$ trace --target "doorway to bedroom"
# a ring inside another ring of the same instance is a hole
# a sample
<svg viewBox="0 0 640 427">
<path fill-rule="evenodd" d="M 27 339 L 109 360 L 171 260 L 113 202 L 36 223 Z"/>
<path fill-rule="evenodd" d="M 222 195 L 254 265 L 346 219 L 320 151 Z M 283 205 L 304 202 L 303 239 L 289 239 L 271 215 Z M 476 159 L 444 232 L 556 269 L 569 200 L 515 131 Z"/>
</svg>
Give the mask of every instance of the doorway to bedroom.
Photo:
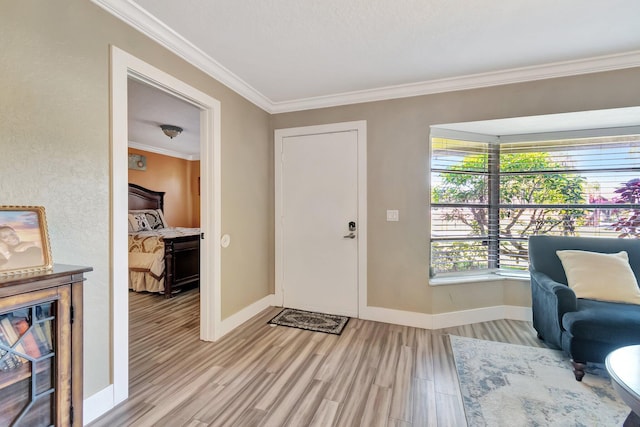
<svg viewBox="0 0 640 427">
<path fill-rule="evenodd" d="M 169 220 L 190 226 L 196 225 L 199 211 L 200 245 L 200 290 L 195 293 L 199 298 L 199 311 L 194 305 L 192 325 L 199 325 L 194 336 L 206 341 L 212 341 L 220 337 L 220 271 L 221 251 L 219 243 L 221 234 L 220 131 L 220 105 L 219 101 L 164 72 L 115 47 L 111 47 L 111 118 L 112 122 L 111 211 L 112 230 L 111 237 L 112 254 L 111 267 L 113 345 L 112 350 L 113 381 L 110 406 L 114 406 L 126 399 L 129 392 L 129 279 L 128 244 L 129 176 L 128 159 L 130 154 L 138 155 L 132 159 L 133 167 L 152 167 L 149 162 L 157 163 L 156 154 L 147 146 L 142 146 L 145 150 L 129 146 L 129 140 L 137 138 L 129 134 L 129 95 L 130 81 L 151 87 L 192 106 L 199 117 L 197 144 L 200 152 L 200 165 L 185 163 L 184 167 L 163 168 L 158 174 L 159 178 L 153 178 L 145 184 L 150 188 L 137 185 L 146 190 L 154 190 L 154 186 L 164 179 L 176 186 L 174 174 L 185 176 L 185 186 L 195 193 L 200 192 L 199 198 L 189 195 L 182 202 L 170 199 L 178 193 L 174 191 L 159 191 L 166 193 L 169 201 L 164 210 L 174 209 L 168 218 L 162 218 L 170 226 Z M 186 136 L 187 125 L 182 126 L 163 117 L 146 124 L 157 131 L 161 141 L 166 138 L 169 144 L 176 144 L 179 136 L 171 133 L 172 138 L 164 133 L 159 124 L 168 124 L 181 127 Z M 179 298 L 163 298 L 160 305 L 170 303 Z M 154 109 L 155 102 L 147 102 L 145 109 Z"/>
<path fill-rule="evenodd" d="M 144 82 L 128 77 L 128 172 L 129 194 L 128 236 L 129 252 L 129 291 L 142 294 L 138 298 L 151 304 L 159 298 L 174 298 L 187 291 L 197 292 L 199 287 L 200 193 L 201 162 L 200 157 L 200 109 L 192 104 Z"/>
<path fill-rule="evenodd" d="M 198 341 L 199 330 L 200 240 L 200 109 L 192 104 L 142 81 L 128 77 L 128 181 L 129 187 L 128 214 L 129 344 L 129 367 L 132 378 L 138 377 L 149 362 L 144 355 L 150 346 L 169 350 L 179 344 L 174 335 L 179 335 L 181 343 Z M 178 309 L 181 313 L 179 317 L 173 315 Z"/>
</svg>

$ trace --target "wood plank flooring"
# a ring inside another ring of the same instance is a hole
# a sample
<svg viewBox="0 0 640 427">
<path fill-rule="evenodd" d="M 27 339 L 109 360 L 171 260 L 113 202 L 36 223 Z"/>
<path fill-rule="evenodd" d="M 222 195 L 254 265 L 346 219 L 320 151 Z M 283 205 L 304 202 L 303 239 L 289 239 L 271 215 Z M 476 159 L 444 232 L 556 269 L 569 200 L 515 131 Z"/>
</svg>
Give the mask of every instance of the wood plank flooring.
<svg viewBox="0 0 640 427">
<path fill-rule="evenodd" d="M 316 426 L 320 427 L 335 426 L 462 426 L 466 425 L 448 334 L 540 347 L 545 346 L 538 340 L 530 323 L 506 320 L 474 324 L 432 331 L 351 318 L 341 336 L 318 333 L 266 324 L 281 309 L 269 308 L 215 343 L 201 342 L 198 333 L 199 311 L 199 292 L 192 289 L 169 300 L 157 295 L 130 293 L 130 398 L 90 425 L 94 427 L 111 426 Z"/>
</svg>

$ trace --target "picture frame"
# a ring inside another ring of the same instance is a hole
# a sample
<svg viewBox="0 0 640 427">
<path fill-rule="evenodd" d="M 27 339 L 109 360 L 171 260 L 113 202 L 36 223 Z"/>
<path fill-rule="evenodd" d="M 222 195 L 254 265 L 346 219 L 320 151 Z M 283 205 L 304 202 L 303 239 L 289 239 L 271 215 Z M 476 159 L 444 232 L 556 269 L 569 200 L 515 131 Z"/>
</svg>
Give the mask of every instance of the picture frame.
<svg viewBox="0 0 640 427">
<path fill-rule="evenodd" d="M 0 206 L 0 276 L 4 276 L 50 270 L 53 266 L 44 206 Z"/>
</svg>

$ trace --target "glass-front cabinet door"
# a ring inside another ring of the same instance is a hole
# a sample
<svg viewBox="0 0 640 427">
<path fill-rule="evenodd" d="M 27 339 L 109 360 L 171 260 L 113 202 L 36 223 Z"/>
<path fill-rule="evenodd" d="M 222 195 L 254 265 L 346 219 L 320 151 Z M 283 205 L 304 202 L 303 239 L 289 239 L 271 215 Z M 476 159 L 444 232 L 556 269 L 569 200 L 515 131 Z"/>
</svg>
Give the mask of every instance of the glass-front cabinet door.
<svg viewBox="0 0 640 427">
<path fill-rule="evenodd" d="M 11 307 L 0 309 L 0 426 L 52 426 L 61 425 L 59 420 L 68 419 L 69 415 L 60 413 L 70 408 L 64 403 L 70 401 L 69 375 L 70 363 L 68 355 L 60 354 L 59 349 L 69 348 L 69 333 L 58 334 L 60 326 L 69 315 L 69 288 L 62 288 L 28 293 L 20 296 Z"/>
</svg>

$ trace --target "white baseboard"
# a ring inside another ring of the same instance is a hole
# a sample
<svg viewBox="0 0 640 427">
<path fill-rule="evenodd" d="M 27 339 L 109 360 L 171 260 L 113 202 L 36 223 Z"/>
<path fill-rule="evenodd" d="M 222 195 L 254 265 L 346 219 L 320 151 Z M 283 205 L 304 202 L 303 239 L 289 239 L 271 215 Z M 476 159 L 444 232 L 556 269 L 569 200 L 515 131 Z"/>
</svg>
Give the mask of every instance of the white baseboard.
<svg viewBox="0 0 640 427">
<path fill-rule="evenodd" d="M 531 321 L 532 315 L 530 307 L 503 305 L 436 314 L 430 314 L 370 306 L 365 307 L 359 314 L 359 318 L 368 320 L 427 329 L 437 329 L 495 320 L 505 319 Z M 278 306 L 274 294 L 267 296 L 222 321 L 223 335 L 229 332 L 260 312 L 270 306 Z"/>
<path fill-rule="evenodd" d="M 532 308 L 528 307 L 516 306 L 504 306 L 504 318 L 507 319 L 514 320 L 527 321 L 532 322 L 533 320 L 532 312 Z"/>
<path fill-rule="evenodd" d="M 432 315 L 433 321 L 433 329 L 437 329 L 458 326 L 475 323 L 504 319 L 529 321 L 532 317 L 531 308 L 527 307 L 511 306 L 494 306 L 475 309 L 437 314 Z"/>
<path fill-rule="evenodd" d="M 366 320 L 368 320 L 414 327 L 428 329 L 433 329 L 432 324 L 432 315 L 424 313 L 412 312 L 378 307 L 368 306 L 359 312 L 359 318 Z"/>
<path fill-rule="evenodd" d="M 106 413 L 114 407 L 114 394 L 113 385 L 109 385 L 109 386 L 87 398 L 83 402 L 83 425 L 87 425 L 93 421 Z"/>
<path fill-rule="evenodd" d="M 437 314 L 430 314 L 413 312 L 377 307 L 368 306 L 359 314 L 362 319 L 382 322 L 427 329 L 437 329 L 481 322 L 504 319 L 531 321 L 532 317 L 531 308 L 518 306 L 497 306 Z"/>
<path fill-rule="evenodd" d="M 270 294 L 263 298 L 244 308 L 238 312 L 222 320 L 220 328 L 221 333 L 220 338 L 262 311 L 268 307 L 277 305 L 275 302 L 275 294 Z"/>
</svg>

